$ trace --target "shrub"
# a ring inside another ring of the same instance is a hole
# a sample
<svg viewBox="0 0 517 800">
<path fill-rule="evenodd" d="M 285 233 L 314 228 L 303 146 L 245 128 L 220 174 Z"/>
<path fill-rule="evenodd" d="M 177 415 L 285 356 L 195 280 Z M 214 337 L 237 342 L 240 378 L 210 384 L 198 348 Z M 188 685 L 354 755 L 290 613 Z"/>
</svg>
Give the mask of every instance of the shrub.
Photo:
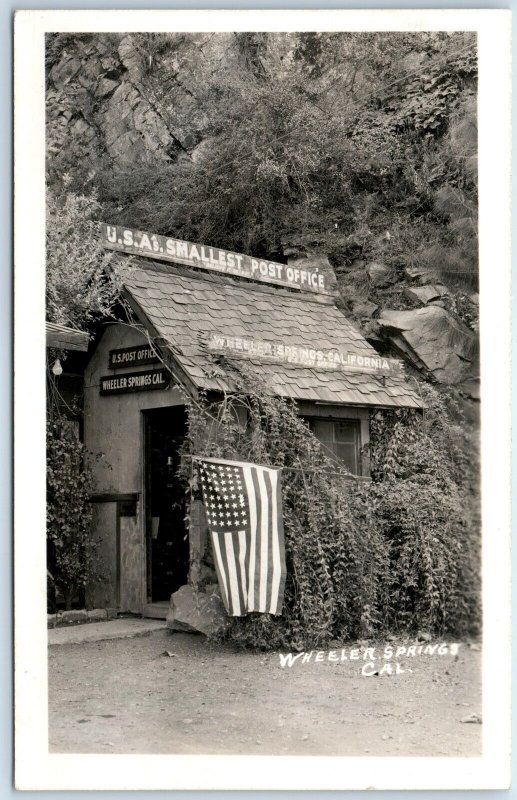
<svg viewBox="0 0 517 800">
<path fill-rule="evenodd" d="M 49 321 L 86 329 L 98 318 L 109 316 L 119 296 L 122 280 L 121 271 L 109 269 L 114 255 L 103 248 L 98 236 L 96 220 L 102 211 L 94 194 L 87 196 L 65 191 L 69 181 L 65 179 L 63 190 L 59 196 L 49 191 L 47 202 L 46 259 L 46 313 Z M 126 269 L 130 266 L 128 261 Z"/>
<path fill-rule="evenodd" d="M 90 583 L 99 579 L 100 575 L 97 553 L 97 544 L 91 537 L 92 504 L 90 498 L 92 487 L 92 476 L 87 461 L 89 453 L 78 438 L 74 426 L 68 421 L 58 416 L 49 418 L 47 425 L 47 530 L 48 566 L 52 583 L 64 596 L 66 608 L 70 608 L 75 595 Z"/>
</svg>

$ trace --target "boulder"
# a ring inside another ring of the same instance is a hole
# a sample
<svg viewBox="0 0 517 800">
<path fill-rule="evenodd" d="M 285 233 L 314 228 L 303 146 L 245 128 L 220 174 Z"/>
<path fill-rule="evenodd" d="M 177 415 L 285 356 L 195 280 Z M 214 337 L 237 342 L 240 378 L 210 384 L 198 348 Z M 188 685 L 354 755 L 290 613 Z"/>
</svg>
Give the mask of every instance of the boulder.
<svg viewBox="0 0 517 800">
<path fill-rule="evenodd" d="M 404 269 L 406 276 L 412 280 L 418 281 L 420 285 L 428 283 L 432 283 L 437 280 L 437 275 L 435 271 L 425 266 L 409 266 Z"/>
<path fill-rule="evenodd" d="M 217 584 L 206 586 L 205 591 L 201 592 L 189 585 L 183 586 L 171 596 L 170 606 L 166 623 L 169 630 L 195 631 L 206 635 L 213 634 L 223 631 L 229 623 L 229 619 L 221 598 Z"/>
<path fill-rule="evenodd" d="M 392 270 L 384 264 L 380 262 L 371 262 L 366 267 L 366 271 L 373 287 L 381 287 L 386 286 L 392 283 L 396 280 L 396 276 Z"/>
<path fill-rule="evenodd" d="M 371 318 L 378 309 L 380 307 L 376 304 L 367 300 L 358 300 L 352 302 L 352 308 L 353 312 L 356 317 L 365 318 Z"/>
<path fill-rule="evenodd" d="M 446 286 L 438 284 L 429 284 L 422 286 L 416 286 L 406 287 L 405 290 L 406 295 L 411 299 L 416 300 L 423 305 L 441 298 L 450 294 Z"/>
<path fill-rule="evenodd" d="M 478 373 L 477 360 L 477 342 L 475 334 L 461 322 L 457 320 L 446 310 L 435 305 L 407 311 L 384 310 L 378 319 L 380 329 L 385 337 L 390 340 L 410 358 L 417 367 L 425 367 L 439 382 L 449 384 L 458 384 Z"/>
<path fill-rule="evenodd" d="M 309 269 L 318 271 L 326 276 L 328 285 L 331 290 L 337 288 L 337 283 L 334 270 L 327 256 L 314 252 L 308 251 L 305 253 L 299 252 L 294 255 L 288 255 L 288 265 L 300 269 Z"/>
</svg>

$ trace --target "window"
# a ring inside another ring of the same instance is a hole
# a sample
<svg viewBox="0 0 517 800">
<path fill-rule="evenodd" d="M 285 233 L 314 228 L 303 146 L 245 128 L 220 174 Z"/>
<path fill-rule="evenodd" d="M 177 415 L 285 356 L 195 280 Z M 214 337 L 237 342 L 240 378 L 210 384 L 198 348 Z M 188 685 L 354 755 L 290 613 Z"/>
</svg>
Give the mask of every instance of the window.
<svg viewBox="0 0 517 800">
<path fill-rule="evenodd" d="M 353 474 L 361 474 L 359 450 L 360 444 L 360 431 L 359 420 L 333 420 L 313 418 L 309 420 L 310 428 L 318 440 L 323 444 L 328 455 L 343 463 L 346 468 Z"/>
</svg>

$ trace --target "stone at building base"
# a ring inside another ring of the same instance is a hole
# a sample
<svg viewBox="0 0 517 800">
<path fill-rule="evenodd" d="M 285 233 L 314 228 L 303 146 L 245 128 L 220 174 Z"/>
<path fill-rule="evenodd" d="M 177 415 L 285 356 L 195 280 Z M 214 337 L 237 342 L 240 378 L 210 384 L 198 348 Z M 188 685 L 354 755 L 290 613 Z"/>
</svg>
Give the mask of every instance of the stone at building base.
<svg viewBox="0 0 517 800">
<path fill-rule="evenodd" d="M 47 614 L 47 627 L 52 628 L 73 623 L 99 622 L 117 616 L 117 609 L 105 609 L 97 608 L 88 610 L 83 609 L 77 610 L 59 611 L 53 614 Z M 109 611 L 116 612 L 110 616 Z"/>
<path fill-rule="evenodd" d="M 221 632 L 227 627 L 229 621 L 216 584 L 205 587 L 205 591 L 201 592 L 186 584 L 172 595 L 169 612 L 167 618 L 167 628 L 172 631 L 194 631 L 209 635 Z"/>
<path fill-rule="evenodd" d="M 106 609 L 96 608 L 98 609 L 94 609 L 88 610 L 87 615 L 89 620 L 97 621 L 101 621 L 107 619 L 107 613 Z"/>
<path fill-rule="evenodd" d="M 69 610 L 58 612 L 57 617 L 58 623 L 85 622 L 88 618 L 87 611 L 83 609 L 78 610 Z"/>
</svg>

